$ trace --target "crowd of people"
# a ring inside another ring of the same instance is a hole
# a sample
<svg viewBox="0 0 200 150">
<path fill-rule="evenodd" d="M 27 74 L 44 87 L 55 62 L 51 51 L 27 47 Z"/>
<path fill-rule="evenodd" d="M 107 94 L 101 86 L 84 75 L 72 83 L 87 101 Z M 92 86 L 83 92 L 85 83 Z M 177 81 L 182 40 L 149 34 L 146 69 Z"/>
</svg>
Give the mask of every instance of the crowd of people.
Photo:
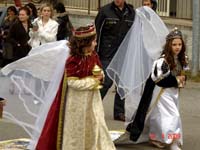
<svg viewBox="0 0 200 150">
<path fill-rule="evenodd" d="M 165 148 L 169 146 L 171 150 L 181 150 L 182 143 L 182 127 L 179 110 L 179 89 L 185 86 L 186 78 L 182 71 L 187 66 L 186 57 L 186 50 L 181 31 L 176 28 L 173 31 L 169 32 L 164 24 L 156 14 L 157 0 L 142 0 L 144 7 L 136 9 L 130 4 L 126 3 L 125 0 L 115 0 L 100 9 L 95 19 L 95 25 L 91 25 L 83 26 L 73 30 L 73 27 L 62 3 L 58 3 L 54 8 L 57 12 L 56 16 L 57 20 L 53 20 L 53 9 L 50 4 L 45 4 L 40 7 L 38 15 L 33 4 L 28 4 L 18 10 L 12 6 L 7 9 L 8 16 L 6 18 L 2 27 L 2 44 L 4 61 L 3 66 L 10 63 L 5 70 L 9 70 L 16 69 L 12 66 L 20 66 L 20 61 L 16 64 L 11 62 L 15 61 L 27 56 L 31 49 L 39 48 L 42 52 L 43 48 L 41 45 L 65 39 L 69 41 L 65 43 L 69 49 L 69 54 L 64 62 L 64 68 L 61 67 L 62 77 L 58 88 L 49 108 L 42 124 L 42 128 L 34 146 L 35 150 L 54 150 L 58 149 L 83 150 L 112 150 L 116 149 L 114 143 L 117 144 L 129 142 L 136 143 L 147 141 L 159 148 Z M 114 120 L 122 121 L 126 121 L 126 132 L 122 135 L 113 143 L 109 134 L 105 121 L 102 101 L 111 86 L 114 82 L 116 87 L 114 105 Z M 137 107 L 134 111 L 130 105 L 134 105 L 135 99 L 139 99 Z M 21 64 L 33 58 L 31 54 L 27 59 L 22 60 Z M 33 60 L 40 52 L 36 51 Z M 155 30 L 155 24 L 159 26 Z M 138 73 L 136 67 L 140 69 Z"/>
<path fill-rule="evenodd" d="M 72 32 L 73 28 L 68 15 L 65 10 L 64 3 L 58 3 L 53 7 L 49 4 L 42 4 L 39 11 L 33 3 L 27 3 L 22 7 L 18 9 L 14 6 L 9 6 L 7 9 L 7 15 L 4 20 L 0 29 L 0 38 L 1 60 L 1 67 L 2 67 L 27 55 L 29 51 L 33 48 L 37 47 L 45 43 L 51 42 L 59 40 L 68 39 Z M 54 18 L 54 9 L 57 15 L 56 14 Z"/>
</svg>

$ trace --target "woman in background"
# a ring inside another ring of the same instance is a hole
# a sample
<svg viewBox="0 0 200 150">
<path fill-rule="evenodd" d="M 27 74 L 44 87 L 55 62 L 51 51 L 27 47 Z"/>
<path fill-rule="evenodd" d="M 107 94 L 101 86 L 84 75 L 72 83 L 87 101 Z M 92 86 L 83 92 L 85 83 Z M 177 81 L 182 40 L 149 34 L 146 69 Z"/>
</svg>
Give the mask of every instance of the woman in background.
<svg viewBox="0 0 200 150">
<path fill-rule="evenodd" d="M 54 8 L 56 11 L 57 12 L 56 19 L 59 25 L 58 28 L 57 36 L 57 40 L 69 39 L 69 38 L 72 34 L 73 27 L 69 19 L 68 13 L 65 10 L 64 4 L 62 3 L 57 3 L 55 7 Z"/>
<path fill-rule="evenodd" d="M 2 31 L 2 40 L 3 56 L 3 60 L 2 67 L 12 62 L 13 60 L 13 48 L 12 44 L 8 41 L 8 37 L 9 31 L 11 27 L 16 21 L 18 18 L 18 12 L 15 6 L 9 6 L 7 9 L 7 16 L 4 21 L 1 27 Z"/>
<path fill-rule="evenodd" d="M 14 61 L 26 56 L 30 50 L 31 48 L 31 47 L 28 43 L 29 37 L 29 32 L 31 27 L 31 23 L 29 19 L 30 11 L 27 7 L 23 7 L 19 9 L 19 18 L 11 27 L 9 31 L 8 37 L 8 41 L 12 44 L 13 50 L 13 61 Z"/>
<path fill-rule="evenodd" d="M 46 43 L 56 41 L 56 37 L 58 28 L 58 23 L 54 20 L 52 18 L 53 14 L 53 10 L 50 4 L 43 4 L 40 8 L 40 16 L 34 20 L 33 24 L 33 28 L 31 29 L 30 34 L 29 32 L 30 38 L 29 43 L 33 48 L 43 44 Z"/>
<path fill-rule="evenodd" d="M 37 12 L 37 10 L 34 4 L 33 3 L 29 3 L 24 6 L 27 7 L 30 9 L 30 18 L 31 22 L 33 22 L 35 18 L 36 19 L 38 17 Z"/>
<path fill-rule="evenodd" d="M 4 32 L 7 36 L 10 26 L 17 20 L 18 16 L 18 12 L 15 6 L 9 6 L 7 9 L 7 17 L 5 17 L 5 19 L 2 25 L 2 27 L 4 31 Z"/>
</svg>

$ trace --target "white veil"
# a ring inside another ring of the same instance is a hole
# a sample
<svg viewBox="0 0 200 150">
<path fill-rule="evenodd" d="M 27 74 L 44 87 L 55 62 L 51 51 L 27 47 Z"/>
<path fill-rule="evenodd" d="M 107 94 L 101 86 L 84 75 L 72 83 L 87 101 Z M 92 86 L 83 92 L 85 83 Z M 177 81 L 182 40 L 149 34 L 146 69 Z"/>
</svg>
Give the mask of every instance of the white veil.
<svg viewBox="0 0 200 150">
<path fill-rule="evenodd" d="M 117 87 L 118 92 L 122 98 L 126 98 L 125 103 L 125 109 L 126 121 L 130 121 L 139 103 L 144 84 L 146 80 L 150 74 L 153 63 L 153 59 L 154 60 L 159 57 L 162 51 L 162 47 L 165 42 L 165 38 L 168 33 L 168 30 L 163 22 L 160 18 L 151 8 L 145 6 L 140 8 L 136 9 L 136 14 L 134 23 L 120 46 L 116 54 L 107 69 L 107 72 L 110 78 L 113 80 Z"/>
<path fill-rule="evenodd" d="M 0 96 L 8 100 L 3 113 L 4 120 L 9 120 L 21 126 L 27 133 L 30 137 L 31 141 L 30 149 L 34 149 L 35 146 L 43 128 L 44 122 L 50 107 L 55 97 L 62 79 L 66 60 L 69 55 L 69 49 L 67 46 L 67 40 L 60 41 L 46 44 L 31 50 L 28 56 L 25 57 L 2 68 L 0 74 Z"/>
</svg>

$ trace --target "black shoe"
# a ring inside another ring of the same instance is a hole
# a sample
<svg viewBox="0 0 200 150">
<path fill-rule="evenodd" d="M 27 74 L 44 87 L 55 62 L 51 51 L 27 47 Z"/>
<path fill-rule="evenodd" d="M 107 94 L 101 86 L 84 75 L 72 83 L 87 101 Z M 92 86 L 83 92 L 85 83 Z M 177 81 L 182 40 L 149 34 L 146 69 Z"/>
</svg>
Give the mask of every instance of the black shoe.
<svg viewBox="0 0 200 150">
<path fill-rule="evenodd" d="M 114 115 L 114 120 L 122 121 L 125 122 L 125 115 L 122 113 L 119 114 L 115 116 Z"/>
</svg>

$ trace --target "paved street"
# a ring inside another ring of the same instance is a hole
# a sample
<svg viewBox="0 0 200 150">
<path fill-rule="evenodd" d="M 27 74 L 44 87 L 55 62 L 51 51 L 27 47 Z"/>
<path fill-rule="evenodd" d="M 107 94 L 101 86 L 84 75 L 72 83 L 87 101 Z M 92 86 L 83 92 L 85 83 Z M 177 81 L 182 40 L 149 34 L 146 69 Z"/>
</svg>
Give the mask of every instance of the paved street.
<svg viewBox="0 0 200 150">
<path fill-rule="evenodd" d="M 199 150 L 200 144 L 200 138 L 199 140 L 200 130 L 199 126 L 200 122 L 200 90 L 200 83 L 188 82 L 187 86 L 181 91 L 180 109 L 181 113 L 183 126 L 184 140 L 184 145 L 183 150 Z M 110 130 L 122 130 L 123 128 L 123 123 L 119 121 L 114 121 L 112 116 L 113 110 L 113 98 L 114 96 L 113 89 L 111 89 L 103 102 L 105 110 L 107 123 Z M 11 139 L 16 138 L 23 138 L 27 137 L 27 134 L 19 127 L 10 123 L 7 123 L 0 121 L 0 141 L 3 140 Z M 145 144 L 121 146 L 117 146 L 117 150 L 160 150 L 158 149 L 153 147 L 147 143 L 143 143 Z"/>
</svg>

